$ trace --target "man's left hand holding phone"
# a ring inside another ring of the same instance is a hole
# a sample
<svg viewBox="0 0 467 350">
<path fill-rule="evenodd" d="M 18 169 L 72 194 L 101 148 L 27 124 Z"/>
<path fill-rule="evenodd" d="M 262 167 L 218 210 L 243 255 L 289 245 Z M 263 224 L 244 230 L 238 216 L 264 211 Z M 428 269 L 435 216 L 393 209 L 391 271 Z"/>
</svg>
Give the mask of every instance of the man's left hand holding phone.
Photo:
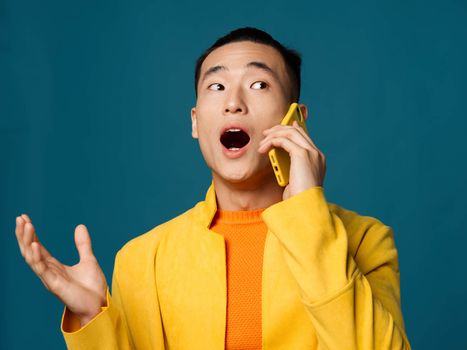
<svg viewBox="0 0 467 350">
<path fill-rule="evenodd" d="M 324 155 L 316 146 L 307 132 L 295 121 L 291 125 L 277 125 L 269 129 L 263 131 L 265 137 L 260 143 L 258 150 L 261 153 L 268 153 L 271 149 L 279 147 L 283 149 L 290 155 L 290 166 L 289 181 L 284 190 L 283 201 L 301 192 L 313 187 L 323 186 L 326 169 L 326 160 Z M 308 111 L 306 105 L 300 104 L 299 107 L 305 120 L 307 119 Z"/>
</svg>

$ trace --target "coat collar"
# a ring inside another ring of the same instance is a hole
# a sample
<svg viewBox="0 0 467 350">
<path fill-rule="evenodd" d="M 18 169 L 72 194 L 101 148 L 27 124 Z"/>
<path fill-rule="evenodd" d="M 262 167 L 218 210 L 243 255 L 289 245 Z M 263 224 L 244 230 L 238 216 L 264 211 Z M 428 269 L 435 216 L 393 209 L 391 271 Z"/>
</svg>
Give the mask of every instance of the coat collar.
<svg viewBox="0 0 467 350">
<path fill-rule="evenodd" d="M 205 200 L 197 204 L 194 209 L 195 220 L 199 222 L 203 227 L 210 228 L 213 219 L 217 211 L 217 204 L 216 195 L 213 182 L 212 181 L 206 193 Z"/>
</svg>

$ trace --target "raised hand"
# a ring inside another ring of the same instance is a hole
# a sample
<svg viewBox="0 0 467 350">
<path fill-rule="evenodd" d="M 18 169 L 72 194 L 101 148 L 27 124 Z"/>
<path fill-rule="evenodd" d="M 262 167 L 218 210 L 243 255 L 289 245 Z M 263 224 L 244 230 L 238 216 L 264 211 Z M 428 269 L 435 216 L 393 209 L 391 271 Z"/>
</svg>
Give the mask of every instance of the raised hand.
<svg viewBox="0 0 467 350">
<path fill-rule="evenodd" d="M 39 241 L 30 218 L 25 213 L 16 218 L 16 235 L 20 250 L 27 263 L 50 292 L 57 296 L 80 321 L 82 327 L 101 311 L 101 307 L 106 305 L 106 295 L 107 285 L 105 277 L 92 251 L 91 242 L 87 229 L 84 225 L 78 225 L 75 230 L 75 243 L 81 260 L 76 265 L 70 266 L 63 264 L 53 257 Z"/>
<path fill-rule="evenodd" d="M 308 134 L 294 121 L 292 126 L 277 125 L 269 129 L 264 130 L 265 137 L 260 143 L 258 150 L 261 153 L 266 153 L 273 147 L 280 147 L 289 153 L 291 160 L 289 179 L 289 183 L 284 190 L 283 197 L 284 200 L 293 196 L 312 187 L 323 186 L 326 169 L 326 163 L 324 155 L 315 145 Z"/>
</svg>

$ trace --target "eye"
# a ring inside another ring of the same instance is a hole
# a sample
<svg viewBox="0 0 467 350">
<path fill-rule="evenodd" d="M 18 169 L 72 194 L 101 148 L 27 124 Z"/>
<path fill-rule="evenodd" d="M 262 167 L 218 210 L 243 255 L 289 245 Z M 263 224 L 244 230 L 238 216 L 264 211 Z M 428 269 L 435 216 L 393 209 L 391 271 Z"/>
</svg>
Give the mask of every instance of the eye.
<svg viewBox="0 0 467 350">
<path fill-rule="evenodd" d="M 208 86 L 208 89 L 212 90 L 217 91 L 225 90 L 225 88 L 222 84 L 218 83 L 213 83 Z"/>
<path fill-rule="evenodd" d="M 265 89 L 268 85 L 268 84 L 262 81 L 259 81 L 255 82 L 250 86 L 254 89 Z"/>
</svg>

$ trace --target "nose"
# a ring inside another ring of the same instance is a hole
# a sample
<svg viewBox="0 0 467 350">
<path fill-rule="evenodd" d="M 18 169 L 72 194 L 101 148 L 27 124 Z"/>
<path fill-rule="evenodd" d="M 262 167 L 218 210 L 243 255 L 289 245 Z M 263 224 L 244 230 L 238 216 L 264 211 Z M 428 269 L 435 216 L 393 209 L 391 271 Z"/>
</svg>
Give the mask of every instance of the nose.
<svg viewBox="0 0 467 350">
<path fill-rule="evenodd" d="M 242 93 L 240 89 L 236 89 L 232 91 L 231 92 L 231 93 L 227 95 L 225 102 L 224 109 L 224 114 L 245 114 L 247 111 L 247 107 Z"/>
</svg>

